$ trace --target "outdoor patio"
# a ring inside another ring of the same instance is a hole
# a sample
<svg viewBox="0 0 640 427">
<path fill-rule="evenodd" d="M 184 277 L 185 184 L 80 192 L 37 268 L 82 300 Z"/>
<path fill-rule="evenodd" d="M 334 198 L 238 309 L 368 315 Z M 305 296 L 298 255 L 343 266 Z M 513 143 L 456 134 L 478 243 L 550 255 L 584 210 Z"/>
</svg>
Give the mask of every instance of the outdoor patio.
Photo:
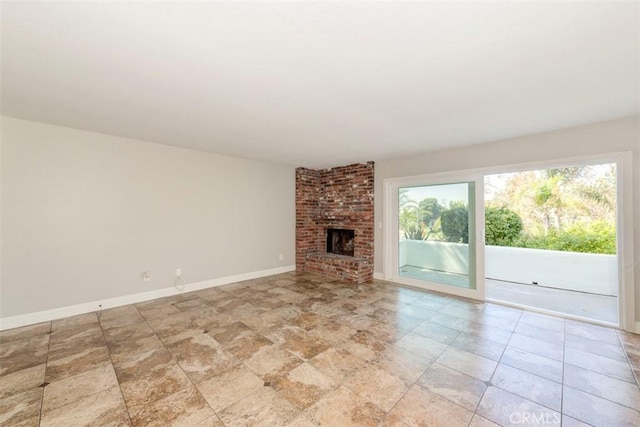
<svg viewBox="0 0 640 427">
<path fill-rule="evenodd" d="M 618 324 L 617 297 L 601 295 L 563 289 L 558 289 L 535 285 L 488 279 L 485 280 L 486 290 L 486 297 L 493 300 L 515 304 L 577 316 L 589 319 Z M 401 268 L 401 276 L 430 281 L 459 287 L 468 288 L 468 276 L 462 274 L 450 273 L 406 265 Z"/>
</svg>

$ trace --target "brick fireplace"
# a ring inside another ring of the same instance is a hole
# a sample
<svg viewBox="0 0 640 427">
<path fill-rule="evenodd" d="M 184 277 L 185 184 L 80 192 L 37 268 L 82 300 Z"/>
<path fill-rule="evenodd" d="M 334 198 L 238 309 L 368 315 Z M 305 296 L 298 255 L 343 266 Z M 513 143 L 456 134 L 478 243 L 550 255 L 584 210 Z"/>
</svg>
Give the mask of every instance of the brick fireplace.
<svg viewBox="0 0 640 427">
<path fill-rule="evenodd" d="M 372 280 L 373 273 L 374 193 L 374 162 L 318 170 L 296 168 L 296 270 L 318 273 L 356 283 L 361 283 Z M 331 244 L 336 244 L 337 250 L 329 249 Z"/>
</svg>

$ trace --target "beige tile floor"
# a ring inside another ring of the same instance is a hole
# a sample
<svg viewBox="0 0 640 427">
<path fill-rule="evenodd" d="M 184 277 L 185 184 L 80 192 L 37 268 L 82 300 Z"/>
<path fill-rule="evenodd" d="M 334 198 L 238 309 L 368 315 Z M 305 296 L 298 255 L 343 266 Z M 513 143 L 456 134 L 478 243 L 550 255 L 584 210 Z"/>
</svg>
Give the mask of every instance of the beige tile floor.
<svg viewBox="0 0 640 427">
<path fill-rule="evenodd" d="M 268 426 L 358 425 L 487 426 L 499 425 L 640 426 L 640 391 L 634 375 L 640 374 L 640 336 L 573 321 L 377 282 L 356 286 L 316 275 L 289 273 L 0 332 L 0 426 L 150 425 L 219 426 L 263 425 Z"/>
</svg>

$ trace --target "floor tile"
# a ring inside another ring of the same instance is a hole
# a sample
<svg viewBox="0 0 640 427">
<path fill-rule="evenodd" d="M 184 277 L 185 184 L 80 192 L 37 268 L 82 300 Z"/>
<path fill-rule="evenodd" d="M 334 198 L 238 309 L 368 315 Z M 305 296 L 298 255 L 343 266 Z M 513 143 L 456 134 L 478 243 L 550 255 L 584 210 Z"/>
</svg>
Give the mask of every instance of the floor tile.
<svg viewBox="0 0 640 427">
<path fill-rule="evenodd" d="M 235 340 L 253 333 L 254 331 L 249 326 L 239 321 L 229 323 L 218 327 L 212 328 L 207 333 L 212 336 L 217 342 L 224 346 L 231 344 Z"/>
<path fill-rule="evenodd" d="M 316 404 L 305 410 L 305 414 L 310 420 L 319 425 L 334 426 L 374 426 L 383 425 L 386 413 L 383 410 L 359 396 L 355 393 L 344 386 L 340 386 L 339 388 L 321 398 Z"/>
<path fill-rule="evenodd" d="M 485 418 L 498 424 L 507 426 L 516 425 L 560 425 L 561 419 L 560 413 L 495 387 L 489 387 L 485 393 L 478 407 L 477 413 Z"/>
<path fill-rule="evenodd" d="M 531 353 L 515 348 L 507 347 L 500 361 L 500 363 L 540 376 L 558 382 L 562 382 L 563 370 L 563 363 L 557 360 L 551 359 Z"/>
<path fill-rule="evenodd" d="M 520 319 L 521 323 L 531 324 L 531 325 L 560 332 L 564 332 L 565 328 L 565 319 L 559 317 L 547 315 L 539 313 L 524 311 Z"/>
<path fill-rule="evenodd" d="M 565 343 L 568 348 L 571 348 L 602 356 L 613 359 L 626 363 L 627 361 L 627 357 L 623 348 L 620 344 L 612 344 L 586 338 L 569 334 L 567 334 Z"/>
<path fill-rule="evenodd" d="M 469 423 L 469 427 L 500 427 L 499 425 L 475 413 L 470 424 Z"/>
<path fill-rule="evenodd" d="M 461 332 L 456 329 L 452 329 L 429 321 L 425 321 L 412 330 L 411 332 L 434 340 L 440 342 L 444 344 L 450 344 Z"/>
<path fill-rule="evenodd" d="M 370 365 L 355 371 L 348 375 L 342 384 L 368 401 L 372 402 L 385 411 L 389 411 L 403 395 L 407 392 L 407 388 L 402 380 L 397 376 L 392 373 L 379 368 L 373 365 Z"/>
<path fill-rule="evenodd" d="M 511 338 L 508 345 L 522 350 L 555 360 L 562 361 L 564 357 L 564 349 L 562 344 L 555 343 L 515 333 Z"/>
<path fill-rule="evenodd" d="M 333 344 L 350 337 L 356 333 L 357 331 L 353 329 L 332 320 L 326 320 L 321 324 L 308 331 L 312 337 L 316 337 L 319 339 L 325 340 Z"/>
<path fill-rule="evenodd" d="M 121 307 L 103 310 L 98 312 L 98 318 L 103 329 L 107 330 L 116 327 L 134 323 L 144 322 L 144 318 L 140 314 L 135 306 L 131 305 Z"/>
<path fill-rule="evenodd" d="M 119 341 L 115 344 L 108 344 L 109 353 L 114 365 L 116 368 L 124 364 L 133 363 L 148 353 L 156 351 L 161 351 L 168 352 L 167 349 L 157 336 L 154 334 L 147 337 L 123 341 Z"/>
<path fill-rule="evenodd" d="M 395 343 L 394 346 L 395 346 L 431 360 L 438 358 L 447 347 L 447 345 L 411 332 L 407 334 Z"/>
<path fill-rule="evenodd" d="M 344 349 L 332 348 L 316 356 L 309 361 L 310 364 L 332 378 L 335 382 L 339 384 L 343 382 L 347 375 L 351 374 L 355 370 L 360 369 L 367 366 L 367 362 Z"/>
<path fill-rule="evenodd" d="M 304 363 L 291 370 L 287 375 L 275 379 L 271 384 L 274 389 L 296 407 L 302 410 L 314 404 L 324 395 L 328 393 L 337 387 L 336 382 L 326 375 L 308 363 Z"/>
<path fill-rule="evenodd" d="M 468 352 L 451 347 L 448 347 L 436 361 L 437 363 L 459 371 L 482 381 L 488 381 L 492 376 L 497 365 L 497 362 Z"/>
<path fill-rule="evenodd" d="M 168 344 L 188 338 L 194 334 L 190 330 L 194 329 L 199 331 L 199 328 L 194 324 L 190 318 L 183 314 L 179 313 L 164 317 L 157 318 L 146 321 L 160 339 L 164 342 Z"/>
<path fill-rule="evenodd" d="M 409 303 L 409 305 L 418 307 L 427 310 L 436 312 L 440 310 L 447 305 L 449 301 L 439 301 L 428 298 L 419 298 Z"/>
<path fill-rule="evenodd" d="M 520 322 L 515 330 L 515 333 L 529 337 L 561 345 L 564 343 L 565 337 L 564 331 L 559 331 L 553 330 L 546 328 L 533 325 L 529 323 Z"/>
<path fill-rule="evenodd" d="M 477 335 L 466 333 L 461 333 L 451 344 L 450 346 L 473 353 L 492 360 L 499 361 L 507 345 L 505 344 L 498 343 Z"/>
<path fill-rule="evenodd" d="M 499 364 L 491 380 L 491 384 L 502 389 L 510 392 L 533 402 L 535 402 L 557 411 L 561 411 L 562 388 L 561 384 L 506 365 Z"/>
<path fill-rule="evenodd" d="M 468 329 L 478 325 L 478 324 L 469 320 L 463 319 L 458 317 L 445 314 L 438 312 L 430 317 L 429 321 L 436 323 L 449 328 L 458 330 L 462 332 L 467 331 Z"/>
<path fill-rule="evenodd" d="M 186 388 L 191 384 L 186 375 L 176 362 L 160 364 L 149 371 L 121 383 L 121 389 L 127 405 L 130 411 L 135 411 L 154 402 Z"/>
<path fill-rule="evenodd" d="M 420 378 L 416 384 L 451 401 L 471 411 L 475 410 L 487 386 L 484 382 L 455 370 L 436 363 L 433 363 Z"/>
<path fill-rule="evenodd" d="M 164 347 L 159 347 L 138 353 L 130 353 L 123 357 L 112 358 L 116 374 L 120 383 L 131 381 L 146 375 L 151 372 L 167 365 L 175 362 L 174 356 L 169 350 Z"/>
<path fill-rule="evenodd" d="M 599 326 L 571 320 L 566 320 L 565 325 L 565 330 L 566 334 L 574 335 L 593 340 L 616 345 L 620 343 L 616 331 L 613 329 Z"/>
<path fill-rule="evenodd" d="M 565 386 L 563 392 L 563 412 L 567 415 L 585 423 L 593 425 L 612 426 L 636 426 L 640 425 L 640 412 L 636 411 L 632 409 L 567 386 Z"/>
<path fill-rule="evenodd" d="M 113 354 L 146 351 L 152 347 L 164 346 L 150 327 L 145 322 L 137 323 L 114 327 L 104 331 L 104 337 L 110 352 Z"/>
<path fill-rule="evenodd" d="M 172 352 L 177 362 L 194 384 L 196 384 L 210 378 L 218 372 L 223 371 L 241 362 L 233 356 L 233 355 L 222 348 L 222 346 L 207 334 L 199 333 L 193 337 L 180 341 L 169 346 L 170 351 Z"/>
<path fill-rule="evenodd" d="M 301 328 L 308 331 L 320 326 L 324 322 L 324 317 L 312 312 L 302 312 L 298 310 L 289 323 L 293 325 Z"/>
<path fill-rule="evenodd" d="M 111 359 L 107 348 L 105 345 L 85 349 L 80 347 L 78 352 L 62 358 L 54 358 L 50 355 L 46 370 L 46 382 L 53 382 L 88 371 L 111 364 Z"/>
<path fill-rule="evenodd" d="M 20 370 L 6 375 L 0 376 L 0 399 L 3 399 L 12 395 L 18 394 L 35 388 L 42 384 L 45 378 L 45 364 L 41 364 L 36 366 Z"/>
<path fill-rule="evenodd" d="M 299 415 L 298 417 L 293 420 L 293 421 L 286 425 L 288 427 L 314 427 L 317 425 L 311 421 L 303 415 Z"/>
<path fill-rule="evenodd" d="M 273 345 L 272 341 L 260 334 L 255 332 L 237 339 L 224 347 L 227 351 L 240 360 L 245 360 L 251 358 L 256 353 L 262 349 Z"/>
<path fill-rule="evenodd" d="M 391 424 L 398 422 L 403 422 L 407 424 L 413 426 L 423 425 L 428 426 L 457 427 L 469 424 L 474 413 L 455 404 L 434 393 L 417 386 L 413 386 L 390 412 L 388 418 Z"/>
<path fill-rule="evenodd" d="M 504 344 L 508 344 L 513 334 L 512 332 L 506 330 L 493 327 L 488 325 L 480 324 L 472 324 L 465 332 L 469 334 L 489 340 L 497 343 Z"/>
<path fill-rule="evenodd" d="M 482 312 L 476 314 L 472 320 L 477 323 L 485 325 L 504 330 L 509 332 L 513 332 L 518 324 L 518 320 L 513 320 L 498 316 L 487 314 Z"/>
<path fill-rule="evenodd" d="M 373 360 L 380 356 L 389 346 L 386 342 L 382 342 L 373 335 L 364 331 L 359 331 L 348 338 L 338 343 L 336 346 L 339 350 L 345 350 L 362 359 L 369 361 Z"/>
<path fill-rule="evenodd" d="M 180 310 L 175 306 L 171 304 L 152 306 L 145 306 L 139 303 L 136 307 L 141 315 L 148 321 L 165 317 L 178 314 L 182 314 Z"/>
<path fill-rule="evenodd" d="M 281 345 L 275 344 L 274 345 L 262 348 L 255 353 L 243 363 L 253 372 L 259 376 L 265 381 L 272 381 L 287 374 L 293 369 L 304 363 L 301 359 L 297 357 L 287 350 L 283 349 Z"/>
<path fill-rule="evenodd" d="M 385 309 L 379 309 L 368 315 L 383 324 L 392 326 L 400 332 L 407 332 L 414 328 L 425 320 L 418 318 L 403 314 L 398 311 L 394 311 Z"/>
<path fill-rule="evenodd" d="M 400 286 L 377 280 L 362 284 L 350 284 L 316 274 L 292 272 L 206 289 L 0 332 L 0 424 L 12 426 L 64 425 L 183 425 L 187 426 L 266 425 L 305 427 L 316 425 L 390 425 L 402 427 L 413 425 L 493 426 L 500 425 L 560 425 L 560 408 L 564 426 L 609 425 L 637 425 L 640 393 L 633 370 L 640 377 L 640 335 L 522 310 Z"/>
<path fill-rule="evenodd" d="M 87 396 L 107 390 L 114 387 L 118 387 L 118 382 L 112 365 L 107 365 L 51 383 L 45 387 L 43 401 L 43 411 L 46 412 L 66 405 Z"/>
<path fill-rule="evenodd" d="M 93 324 L 99 324 L 98 318 L 96 312 L 90 312 L 92 313 L 87 313 L 55 320 L 52 323 L 51 327 L 52 331 L 59 331 L 69 329 L 71 329 L 82 326 L 87 326 Z"/>
<path fill-rule="evenodd" d="M 41 403 L 43 388 L 32 388 L 22 393 L 13 395 L 0 399 L 0 425 L 6 426 L 15 425 L 21 423 L 29 423 L 31 420 L 36 419 L 36 425 L 40 415 Z"/>
<path fill-rule="evenodd" d="M 264 386 L 264 381 L 241 364 L 211 378 L 197 385 L 197 388 L 213 410 L 218 413 L 237 401 Z"/>
<path fill-rule="evenodd" d="M 587 424 L 568 416 L 563 414 L 562 417 L 562 426 L 565 427 L 593 427 L 589 424 Z"/>
<path fill-rule="evenodd" d="M 220 413 L 220 417 L 226 426 L 244 426 L 248 425 L 257 426 L 286 426 L 300 416 L 300 412 L 289 402 L 270 387 L 263 387 L 238 401 L 225 409 Z"/>
<path fill-rule="evenodd" d="M 0 359 L 0 376 L 4 376 L 9 374 L 29 368 L 45 363 L 47 359 L 47 347 L 26 348 L 23 352 L 19 346 L 20 343 L 36 339 L 40 342 L 40 338 L 29 338 L 29 339 L 13 341 L 1 345 L 15 344 L 9 356 Z"/>
<path fill-rule="evenodd" d="M 44 335 L 50 332 L 51 328 L 51 322 L 45 322 L 36 324 L 23 327 L 0 331 L 0 343 L 4 345 L 9 342 L 16 340 L 26 339 L 41 335 Z"/>
<path fill-rule="evenodd" d="M 79 341 L 81 343 L 85 341 L 104 339 L 102 329 L 98 323 L 90 323 L 71 327 L 63 329 L 53 330 L 50 336 L 50 344 L 53 349 L 63 346 L 69 346 L 70 341 L 71 342 Z"/>
<path fill-rule="evenodd" d="M 40 425 L 41 427 L 56 426 L 63 426 L 67 427 L 93 425 L 126 426 L 131 425 L 130 420 L 119 387 L 115 386 L 101 392 L 84 396 L 80 396 L 76 399 L 70 401 L 64 406 L 58 407 L 49 411 L 43 411 Z"/>
<path fill-rule="evenodd" d="M 518 321 L 522 318 L 523 310 L 510 307 L 502 306 L 497 304 L 487 303 L 483 311 L 486 314 L 492 315 L 496 317 L 500 317 L 511 320 Z"/>
<path fill-rule="evenodd" d="M 132 425 L 141 427 L 150 426 L 182 426 L 186 427 L 195 426 L 207 420 L 214 422 L 218 421 L 214 413 L 203 398 L 193 386 L 190 385 L 185 388 L 142 407 L 138 410 L 131 411 L 131 417 Z"/>
<path fill-rule="evenodd" d="M 566 353 L 565 364 L 573 365 L 622 380 L 633 384 L 637 384 L 635 378 L 629 364 L 612 359 L 570 348 L 567 348 Z"/>
<path fill-rule="evenodd" d="M 402 306 L 398 311 L 398 313 L 422 320 L 426 320 L 434 314 L 435 314 L 436 310 L 432 310 L 409 303 L 409 304 Z"/>
<path fill-rule="evenodd" d="M 428 358 L 391 346 L 379 353 L 378 357 L 372 360 L 372 363 L 385 370 L 394 374 L 404 382 L 408 389 L 425 371 L 433 362 Z"/>
<path fill-rule="evenodd" d="M 0 347 L 0 360 L 3 360 L 15 355 L 19 355 L 22 357 L 37 357 L 47 353 L 49 342 L 49 335 L 40 335 L 32 337 L 2 343 Z"/>
<path fill-rule="evenodd" d="M 567 365 L 565 369 L 564 380 L 564 384 L 574 388 L 623 405 L 634 409 L 640 411 L 640 388 L 636 385 L 575 366 Z"/>
</svg>

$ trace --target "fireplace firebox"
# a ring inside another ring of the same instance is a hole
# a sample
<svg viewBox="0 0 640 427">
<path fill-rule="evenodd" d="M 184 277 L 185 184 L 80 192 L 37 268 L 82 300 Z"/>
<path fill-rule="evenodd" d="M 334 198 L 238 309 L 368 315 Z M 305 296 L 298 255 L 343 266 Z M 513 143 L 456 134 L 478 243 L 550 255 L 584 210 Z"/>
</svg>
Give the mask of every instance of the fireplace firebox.
<svg viewBox="0 0 640 427">
<path fill-rule="evenodd" d="M 354 257 L 354 248 L 355 246 L 354 241 L 355 235 L 354 230 L 327 228 L 327 253 L 335 254 Z"/>
</svg>

